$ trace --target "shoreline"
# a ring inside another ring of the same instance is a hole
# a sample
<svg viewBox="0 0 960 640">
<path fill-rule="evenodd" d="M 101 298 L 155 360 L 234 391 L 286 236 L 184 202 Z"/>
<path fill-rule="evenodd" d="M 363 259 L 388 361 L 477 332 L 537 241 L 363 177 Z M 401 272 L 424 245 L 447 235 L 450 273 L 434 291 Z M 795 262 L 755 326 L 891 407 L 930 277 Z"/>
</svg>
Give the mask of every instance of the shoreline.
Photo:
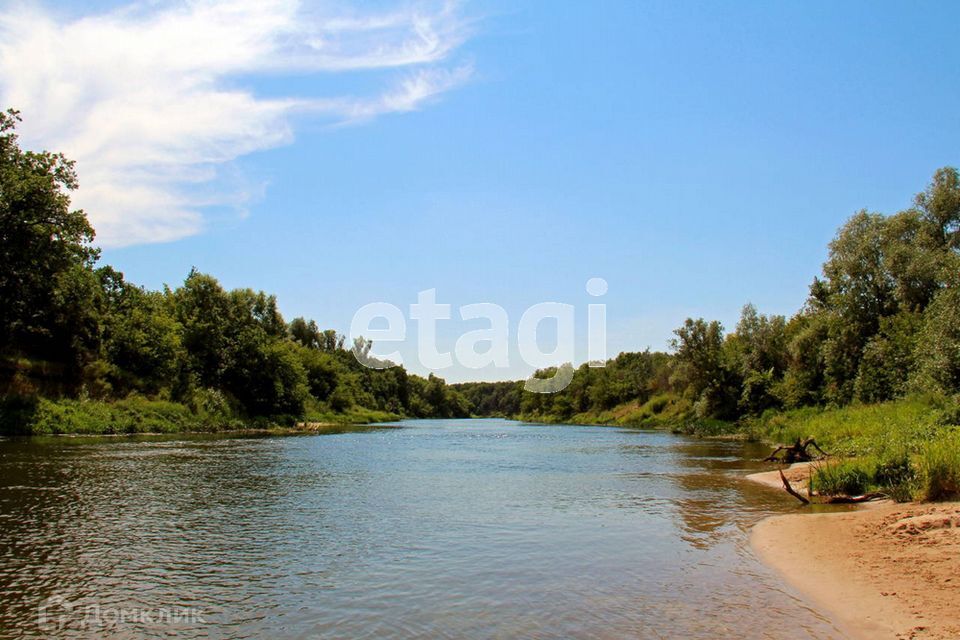
<svg viewBox="0 0 960 640">
<path fill-rule="evenodd" d="M 0 434 L 0 440 L 7 439 L 66 438 L 115 438 L 201 436 L 277 436 L 310 435 L 343 432 L 368 428 L 389 428 L 393 425 L 378 422 L 362 423 L 358 422 L 344 423 L 311 422 L 292 427 L 277 427 L 243 428 L 215 430 L 194 430 L 115 432 L 73 432 L 26 434 Z"/>
<path fill-rule="evenodd" d="M 960 502 L 920 503 L 898 503 L 884 501 L 830 513 L 803 513 L 773 516 L 758 523 L 750 534 L 751 545 L 758 557 L 854 638 L 903 640 L 912 639 L 946 640 L 960 637 L 960 512 Z M 778 472 L 774 471 L 747 475 L 751 481 L 783 491 Z M 802 464 L 793 466 L 785 473 L 795 486 L 809 474 Z"/>
</svg>

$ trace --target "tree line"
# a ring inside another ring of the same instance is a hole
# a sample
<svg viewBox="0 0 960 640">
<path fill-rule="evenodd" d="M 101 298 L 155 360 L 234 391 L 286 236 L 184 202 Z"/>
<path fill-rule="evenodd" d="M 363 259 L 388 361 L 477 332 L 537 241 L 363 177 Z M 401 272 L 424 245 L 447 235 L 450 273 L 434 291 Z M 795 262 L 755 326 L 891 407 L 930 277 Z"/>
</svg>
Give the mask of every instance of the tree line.
<svg viewBox="0 0 960 640">
<path fill-rule="evenodd" d="M 342 336 L 306 318 L 283 319 L 273 295 L 247 289 L 225 290 L 213 276 L 192 270 L 180 286 L 153 291 L 129 282 L 111 266 L 100 266 L 92 227 L 83 211 L 70 208 L 70 193 L 78 187 L 74 164 L 61 154 L 21 150 L 16 133 L 19 115 L 13 110 L 0 114 L 0 390 L 0 426 L 22 418 L 22 407 L 39 398 L 110 402 L 133 397 L 181 404 L 196 415 L 284 421 L 320 419 L 331 416 L 406 417 L 502 416 L 549 421 L 581 421 L 679 425 L 693 422 L 734 421 L 773 410 L 880 402 L 918 393 L 959 394 L 960 382 L 960 180 L 956 168 L 940 168 L 909 209 L 890 215 L 860 211 L 837 231 L 820 276 L 813 279 L 806 302 L 792 317 L 762 314 L 748 303 L 732 332 L 715 320 L 688 318 L 675 332 L 668 351 L 623 352 L 600 368 L 578 367 L 567 389 L 553 395 L 524 392 L 522 382 L 481 382 L 450 385 L 434 374 L 424 378 L 395 367 L 375 371 L 359 364 Z"/>
<path fill-rule="evenodd" d="M 61 154 L 21 150 L 15 131 L 20 115 L 11 109 L 0 115 L 0 312 L 0 389 L 6 409 L 40 397 L 108 401 L 134 396 L 184 404 L 205 415 L 271 419 L 281 422 L 370 410 L 388 417 L 465 417 L 471 413 L 468 401 L 440 378 L 415 376 L 398 367 L 375 371 L 359 364 L 342 336 L 301 317 L 287 323 L 278 310 L 275 296 L 248 289 L 225 290 L 213 276 L 192 270 L 180 286 L 153 292 L 130 282 L 115 268 L 99 265 L 99 251 L 93 247 L 94 231 L 83 211 L 70 207 L 70 192 L 78 187 L 74 164 Z"/>
<path fill-rule="evenodd" d="M 566 390 L 553 395 L 521 394 L 518 388 L 506 386 L 495 396 L 477 397 L 465 388 L 467 397 L 490 413 L 522 416 L 532 420 L 617 422 L 626 424 L 683 423 L 718 420 L 731 422 L 773 410 L 883 402 L 914 394 L 956 395 L 960 390 L 960 178 L 955 167 L 939 169 L 909 209 L 890 215 L 859 211 L 841 226 L 832 242 L 820 276 L 814 278 L 804 305 L 791 317 L 763 314 L 747 303 L 734 330 L 728 332 L 719 321 L 690 317 L 676 330 L 668 352 L 622 353 L 601 368 L 579 367 Z M 547 377 L 554 371 L 538 372 Z"/>
</svg>

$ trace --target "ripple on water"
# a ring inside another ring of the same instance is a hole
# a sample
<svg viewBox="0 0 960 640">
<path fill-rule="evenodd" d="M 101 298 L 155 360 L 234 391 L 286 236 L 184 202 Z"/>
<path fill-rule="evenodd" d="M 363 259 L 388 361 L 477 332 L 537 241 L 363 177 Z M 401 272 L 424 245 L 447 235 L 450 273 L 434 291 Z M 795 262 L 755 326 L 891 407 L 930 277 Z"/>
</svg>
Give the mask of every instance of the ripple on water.
<svg viewBox="0 0 960 640">
<path fill-rule="evenodd" d="M 408 422 L 401 428 L 304 437 L 0 440 L 0 637 L 91 637 L 332 638 L 427 637 L 438 638 L 592 638 L 841 637 L 838 631 L 803 604 L 754 558 L 746 542 L 748 529 L 763 516 L 792 509 L 789 499 L 743 482 L 745 444 L 693 441 L 661 433 L 589 427 L 549 427 L 494 420 Z M 153 615 L 153 620 L 115 620 L 107 614 L 123 610 Z M 184 614 L 158 621 L 163 611 Z"/>
</svg>

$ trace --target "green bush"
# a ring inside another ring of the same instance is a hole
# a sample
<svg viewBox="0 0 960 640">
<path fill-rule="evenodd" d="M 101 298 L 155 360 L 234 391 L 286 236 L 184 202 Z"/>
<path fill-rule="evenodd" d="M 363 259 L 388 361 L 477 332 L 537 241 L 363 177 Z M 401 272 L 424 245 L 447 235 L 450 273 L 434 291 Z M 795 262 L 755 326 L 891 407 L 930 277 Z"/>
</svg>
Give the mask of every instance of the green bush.
<svg viewBox="0 0 960 640">
<path fill-rule="evenodd" d="M 659 395 L 653 396 L 645 405 L 653 415 L 657 415 L 661 414 L 673 400 L 668 394 L 660 394 Z"/>
<path fill-rule="evenodd" d="M 920 445 L 918 453 L 911 454 L 905 444 L 894 442 L 888 445 L 879 455 L 867 455 L 821 466 L 813 475 L 812 488 L 822 495 L 858 495 L 871 491 L 884 492 L 899 503 L 914 499 L 925 501 L 942 500 L 960 497 L 960 429 L 943 432 Z"/>
<path fill-rule="evenodd" d="M 888 452 L 879 458 L 874 469 L 873 484 L 880 490 L 886 493 L 897 502 L 905 502 L 911 500 L 916 490 L 916 469 L 912 463 L 909 454 L 902 449 L 898 452 Z"/>
</svg>

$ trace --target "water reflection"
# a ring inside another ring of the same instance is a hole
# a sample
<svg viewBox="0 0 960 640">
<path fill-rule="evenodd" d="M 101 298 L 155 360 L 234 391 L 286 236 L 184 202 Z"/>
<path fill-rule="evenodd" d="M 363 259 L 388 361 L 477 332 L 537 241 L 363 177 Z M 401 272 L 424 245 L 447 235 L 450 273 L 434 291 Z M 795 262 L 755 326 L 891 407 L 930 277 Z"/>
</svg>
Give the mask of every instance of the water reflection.
<svg viewBox="0 0 960 640">
<path fill-rule="evenodd" d="M 662 433 L 586 427 L 549 427 L 485 420 L 412 422 L 398 428 L 307 437 L 83 439 L 13 440 L 0 443 L 0 634 L 4 637 L 196 637 L 230 638 L 487 637 L 579 638 L 662 637 L 774 637 L 763 629 L 798 638 L 840 637 L 834 628 L 803 605 L 754 559 L 746 543 L 746 530 L 762 516 L 794 509 L 791 499 L 743 482 L 742 475 L 751 465 L 749 445 L 688 440 Z M 153 611 L 166 607 L 202 611 L 202 620 L 105 623 L 85 628 L 75 612 L 91 607 Z M 60 614 L 55 632 L 36 613 L 52 595 Z"/>
</svg>

